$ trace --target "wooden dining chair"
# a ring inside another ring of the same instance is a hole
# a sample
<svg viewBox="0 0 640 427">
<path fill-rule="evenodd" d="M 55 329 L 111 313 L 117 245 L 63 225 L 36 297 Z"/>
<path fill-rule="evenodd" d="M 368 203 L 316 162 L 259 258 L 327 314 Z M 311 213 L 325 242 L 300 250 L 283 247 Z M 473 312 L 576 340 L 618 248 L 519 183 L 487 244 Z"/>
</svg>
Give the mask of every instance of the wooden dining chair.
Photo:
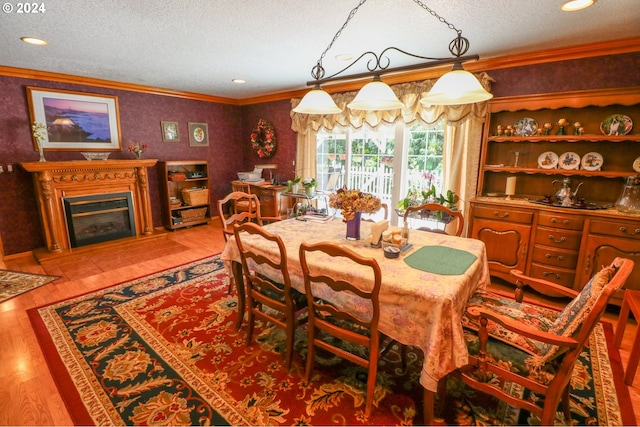
<svg viewBox="0 0 640 427">
<path fill-rule="evenodd" d="M 245 212 L 255 210 L 255 205 L 250 206 L 251 200 L 235 200 L 233 207 L 235 213 Z M 232 192 L 242 192 L 246 193 L 251 194 L 250 184 L 238 181 L 233 181 L 231 185 L 232 187 Z"/>
<path fill-rule="evenodd" d="M 260 204 L 256 195 L 243 192 L 232 192 L 217 202 L 218 215 L 221 222 L 223 235 L 225 242 L 228 241 L 229 237 L 234 235 L 233 225 L 248 222 L 254 222 L 262 226 L 262 221 L 260 215 Z M 246 211 L 236 212 L 235 206 L 239 202 L 245 202 L 247 206 L 252 206 L 252 208 Z M 230 274 L 229 281 L 228 293 L 231 293 L 235 284 L 235 278 Z"/>
<path fill-rule="evenodd" d="M 265 228 L 253 223 L 245 223 L 234 226 L 235 239 L 241 256 L 243 271 L 247 291 L 248 327 L 246 341 L 247 346 L 251 345 L 256 318 L 273 324 L 285 330 L 286 337 L 285 360 L 286 368 L 290 371 L 293 351 L 295 329 L 300 324 L 299 317 L 307 308 L 305 295 L 292 288 L 289 274 L 286 249 L 280 236 L 268 232 Z M 243 239 L 248 238 L 264 240 L 259 245 L 272 245 L 279 250 L 268 253 L 247 249 L 243 243 Z M 283 279 L 276 282 L 257 272 L 257 270 L 263 268 Z"/>
<path fill-rule="evenodd" d="M 446 228 L 450 222 L 457 221 L 457 227 L 454 236 L 461 236 L 464 230 L 464 219 L 462 214 L 459 210 L 455 210 L 438 203 L 427 203 L 417 206 L 410 206 L 405 210 L 403 219 L 405 223 L 412 217 L 428 220 L 436 224 L 434 226 L 422 226 L 417 229 L 444 234 L 448 234 Z M 438 228 L 437 224 L 445 224 L 443 229 Z"/>
<path fill-rule="evenodd" d="M 562 424 L 571 425 L 569 394 L 573 369 L 594 328 L 601 318 L 612 295 L 623 286 L 633 267 L 633 261 L 617 257 L 611 264 L 595 274 L 579 293 L 575 290 L 540 279 L 529 277 L 516 270 L 511 272 L 516 279 L 516 300 L 508 299 L 486 291 L 478 291 L 469 299 L 463 324 L 469 354 L 469 364 L 450 373 L 474 389 L 489 394 L 509 404 L 526 410 L 538 417 L 540 425 L 554 425 L 557 407 L 561 401 L 565 419 Z M 524 290 L 528 285 L 540 292 L 550 291 L 574 299 L 560 312 L 523 301 Z M 537 393 L 540 398 L 525 399 L 508 393 L 499 386 L 506 380 Z"/>
<path fill-rule="evenodd" d="M 380 312 L 379 294 L 381 285 L 382 274 L 376 259 L 362 257 L 351 250 L 329 242 L 310 244 L 305 242 L 300 245 L 299 253 L 304 279 L 308 310 L 308 350 L 305 379 L 309 383 L 313 368 L 315 347 L 321 348 L 368 369 L 365 406 L 365 415 L 369 417 L 372 410 L 372 400 L 375 387 L 378 361 L 395 342 L 378 331 Z M 343 341 L 363 347 L 367 350 L 368 358 L 341 348 L 335 341 L 327 340 L 327 336 L 335 337 Z M 339 257 L 344 264 L 339 271 L 346 272 L 358 272 L 357 279 L 352 275 L 335 273 L 323 267 L 325 262 L 336 262 Z M 347 302 L 339 303 L 341 296 L 348 298 Z M 316 262 L 309 261 L 318 256 L 322 258 Z"/>
</svg>

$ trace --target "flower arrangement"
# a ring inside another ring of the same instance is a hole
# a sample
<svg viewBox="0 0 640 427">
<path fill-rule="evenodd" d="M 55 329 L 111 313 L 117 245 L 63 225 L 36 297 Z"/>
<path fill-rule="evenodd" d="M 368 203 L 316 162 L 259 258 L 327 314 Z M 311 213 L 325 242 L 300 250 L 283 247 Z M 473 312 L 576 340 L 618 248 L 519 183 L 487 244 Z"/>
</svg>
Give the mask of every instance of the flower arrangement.
<svg viewBox="0 0 640 427">
<path fill-rule="evenodd" d="M 317 182 L 315 178 L 305 178 L 301 183 L 304 188 L 314 188 L 317 186 Z"/>
<path fill-rule="evenodd" d="M 142 159 L 142 155 L 144 151 L 147 147 L 149 145 L 142 143 L 142 144 L 138 142 L 130 142 L 128 146 L 128 151 L 133 153 L 135 154 L 137 159 Z"/>
<path fill-rule="evenodd" d="M 37 144 L 41 162 L 46 161 L 44 155 L 43 142 L 47 139 L 48 135 L 48 130 L 45 124 L 38 122 L 33 122 L 32 128 L 32 132 Z"/>
<path fill-rule="evenodd" d="M 274 129 L 270 123 L 263 119 L 259 119 L 256 127 L 251 134 L 251 142 L 252 148 L 260 158 L 266 158 L 270 157 L 274 154 L 276 147 L 276 138 Z"/>
<path fill-rule="evenodd" d="M 337 189 L 336 193 L 329 195 L 329 206 L 335 209 L 340 209 L 345 221 L 352 220 L 355 216 L 355 212 L 369 213 L 373 213 L 379 210 L 381 206 L 381 200 L 377 197 L 371 194 L 362 192 L 354 189 L 350 190 L 345 188 Z"/>
</svg>

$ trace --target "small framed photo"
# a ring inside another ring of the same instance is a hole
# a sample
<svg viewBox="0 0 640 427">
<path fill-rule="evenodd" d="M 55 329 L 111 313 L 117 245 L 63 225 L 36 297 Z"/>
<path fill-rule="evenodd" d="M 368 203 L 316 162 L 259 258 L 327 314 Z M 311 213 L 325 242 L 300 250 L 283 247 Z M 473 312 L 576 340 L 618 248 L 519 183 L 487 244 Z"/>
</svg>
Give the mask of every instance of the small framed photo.
<svg viewBox="0 0 640 427">
<path fill-rule="evenodd" d="M 209 142 L 208 125 L 205 123 L 188 123 L 189 136 L 189 140 L 190 146 L 195 147 L 202 147 L 209 146 Z"/>
<path fill-rule="evenodd" d="M 178 123 L 171 121 L 161 121 L 162 134 L 163 142 L 179 142 Z"/>
</svg>

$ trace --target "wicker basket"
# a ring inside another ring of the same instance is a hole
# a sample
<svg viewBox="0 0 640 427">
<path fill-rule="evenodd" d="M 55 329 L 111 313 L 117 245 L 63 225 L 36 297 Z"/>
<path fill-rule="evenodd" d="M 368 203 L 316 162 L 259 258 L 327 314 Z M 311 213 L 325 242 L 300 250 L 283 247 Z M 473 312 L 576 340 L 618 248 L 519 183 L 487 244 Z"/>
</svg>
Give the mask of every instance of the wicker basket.
<svg viewBox="0 0 640 427">
<path fill-rule="evenodd" d="M 183 189 L 181 192 L 184 203 L 191 206 L 202 205 L 209 203 L 209 190 L 206 188 L 192 188 L 190 189 Z"/>
<path fill-rule="evenodd" d="M 181 211 L 181 215 L 183 223 L 196 221 L 205 219 L 207 208 L 203 207 L 204 208 L 197 208 L 185 210 Z"/>
<path fill-rule="evenodd" d="M 182 172 L 169 172 L 169 176 L 168 177 L 169 181 L 175 182 L 180 181 L 185 181 L 186 179 L 186 174 Z"/>
</svg>

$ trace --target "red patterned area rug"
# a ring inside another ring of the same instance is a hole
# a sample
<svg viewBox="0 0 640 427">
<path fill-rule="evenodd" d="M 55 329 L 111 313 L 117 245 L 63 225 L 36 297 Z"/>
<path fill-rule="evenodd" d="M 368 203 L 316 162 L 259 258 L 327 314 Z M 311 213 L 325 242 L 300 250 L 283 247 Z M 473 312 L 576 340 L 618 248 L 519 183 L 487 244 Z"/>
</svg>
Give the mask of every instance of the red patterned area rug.
<svg viewBox="0 0 640 427">
<path fill-rule="evenodd" d="M 236 296 L 227 294 L 228 277 L 217 256 L 30 311 L 29 314 L 55 380 L 76 425 L 403 425 L 420 424 L 422 419 L 422 389 L 418 383 L 422 357 L 420 351 L 408 351 L 407 369 L 403 370 L 398 351 L 394 349 L 381 360 L 372 416 L 366 420 L 363 413 L 366 371 L 338 358 L 319 354 L 311 384 L 304 383 L 304 362 L 306 354 L 306 328 L 299 328 L 292 368 L 288 373 L 283 365 L 284 334 L 281 330 L 259 323 L 254 334 L 255 340 L 248 348 L 245 343 L 245 329 L 235 332 Z M 576 369 L 572 385 L 580 393 L 571 395 L 575 421 L 582 424 L 614 425 L 634 422 L 629 396 L 622 382 L 622 371 L 617 350 L 607 347 L 611 332 L 600 327 Z M 534 421 L 523 411 L 503 408 L 494 401 L 451 383 L 442 424 L 524 424 Z"/>
</svg>

